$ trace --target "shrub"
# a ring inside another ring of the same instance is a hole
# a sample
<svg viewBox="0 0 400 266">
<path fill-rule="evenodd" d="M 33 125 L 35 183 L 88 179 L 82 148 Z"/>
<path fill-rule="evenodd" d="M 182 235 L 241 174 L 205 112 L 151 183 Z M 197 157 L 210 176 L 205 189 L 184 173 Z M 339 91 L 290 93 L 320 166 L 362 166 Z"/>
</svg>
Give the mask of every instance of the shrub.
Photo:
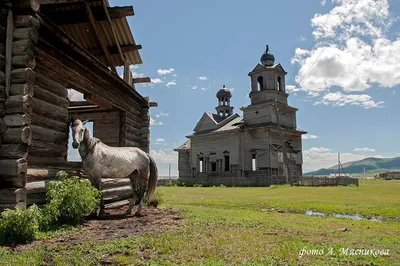
<svg viewBox="0 0 400 266">
<path fill-rule="evenodd" d="M 49 230 L 53 225 L 66 224 L 76 225 L 86 216 L 92 213 L 92 211 L 100 204 L 100 191 L 95 188 L 88 179 L 81 179 L 75 176 L 69 178 L 67 173 L 63 171 L 59 171 L 55 177 L 59 180 L 49 182 L 47 185 L 47 198 L 48 202 L 42 210 L 40 218 L 40 230 Z"/>
<path fill-rule="evenodd" d="M 35 238 L 35 235 L 38 229 L 38 221 L 40 214 L 38 207 L 36 205 L 32 205 L 31 207 L 25 210 L 18 208 L 14 210 L 7 210 L 1 213 L 0 224 L 0 242 L 3 243 L 13 243 L 11 244 L 26 242 Z"/>
<path fill-rule="evenodd" d="M 146 202 L 147 207 L 148 206 L 152 206 L 156 208 L 156 207 L 164 202 L 164 196 L 163 192 L 157 189 L 152 200 L 148 202 Z"/>
</svg>

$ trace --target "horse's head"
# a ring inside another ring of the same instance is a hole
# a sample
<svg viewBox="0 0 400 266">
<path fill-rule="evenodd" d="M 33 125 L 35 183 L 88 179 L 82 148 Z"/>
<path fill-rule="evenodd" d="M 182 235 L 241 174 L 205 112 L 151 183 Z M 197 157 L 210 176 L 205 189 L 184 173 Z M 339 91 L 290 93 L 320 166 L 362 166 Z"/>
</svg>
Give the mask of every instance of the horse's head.
<svg viewBox="0 0 400 266">
<path fill-rule="evenodd" d="M 87 120 L 83 122 L 81 120 L 77 119 L 72 123 L 71 127 L 72 129 L 73 142 L 72 145 L 74 149 L 80 148 L 79 147 L 80 143 L 84 140 L 84 134 L 87 129 L 86 127 L 86 123 L 89 121 Z"/>
</svg>

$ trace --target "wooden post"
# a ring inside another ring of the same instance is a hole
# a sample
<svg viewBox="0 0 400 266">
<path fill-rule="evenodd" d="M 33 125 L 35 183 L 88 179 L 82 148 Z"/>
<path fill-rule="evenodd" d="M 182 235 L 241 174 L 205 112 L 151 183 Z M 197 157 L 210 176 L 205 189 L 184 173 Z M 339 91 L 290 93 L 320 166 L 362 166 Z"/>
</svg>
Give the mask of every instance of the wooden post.
<svg viewBox="0 0 400 266">
<path fill-rule="evenodd" d="M 93 15 L 90 7 L 87 1 L 84 1 L 84 3 L 85 11 L 87 15 L 92 29 L 97 37 L 98 40 L 102 48 L 108 63 L 113 72 L 117 72 L 115 67 L 112 62 L 111 56 L 109 52 L 108 48 L 104 40 L 104 36 L 103 35 L 97 27 L 95 19 Z"/>
<path fill-rule="evenodd" d="M 132 85 L 132 73 L 130 69 L 130 63 L 128 59 L 125 59 L 124 64 L 124 71 L 123 78 L 131 87 Z"/>
</svg>

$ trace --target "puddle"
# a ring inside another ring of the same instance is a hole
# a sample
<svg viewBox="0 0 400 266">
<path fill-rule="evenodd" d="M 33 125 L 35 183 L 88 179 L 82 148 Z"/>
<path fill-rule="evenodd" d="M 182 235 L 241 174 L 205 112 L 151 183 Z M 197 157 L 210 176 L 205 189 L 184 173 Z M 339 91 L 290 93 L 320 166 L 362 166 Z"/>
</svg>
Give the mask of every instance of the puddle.
<svg viewBox="0 0 400 266">
<path fill-rule="evenodd" d="M 364 220 L 380 222 L 382 218 L 378 217 L 364 217 L 358 214 L 351 215 L 345 214 L 335 214 L 337 213 L 331 214 L 326 214 L 319 212 L 318 212 L 311 210 L 307 210 L 305 213 L 306 215 L 311 216 L 317 216 L 322 217 L 329 216 L 339 218 L 349 219 L 356 220 Z"/>
</svg>

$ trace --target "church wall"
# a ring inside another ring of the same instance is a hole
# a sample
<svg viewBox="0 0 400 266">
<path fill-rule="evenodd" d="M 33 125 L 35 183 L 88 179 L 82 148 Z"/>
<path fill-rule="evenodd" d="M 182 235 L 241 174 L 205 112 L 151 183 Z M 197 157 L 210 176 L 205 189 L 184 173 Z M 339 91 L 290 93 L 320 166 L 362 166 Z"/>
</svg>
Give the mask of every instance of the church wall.
<svg viewBox="0 0 400 266">
<path fill-rule="evenodd" d="M 190 151 L 188 150 L 186 151 L 179 151 L 178 154 L 178 165 L 179 177 L 181 178 L 189 177 L 191 176 L 190 167 Z"/>
<path fill-rule="evenodd" d="M 269 167 L 269 145 L 270 141 L 269 140 L 270 136 L 268 130 L 265 128 L 257 128 L 245 130 L 243 134 L 244 152 L 244 167 L 245 171 L 250 171 L 252 166 L 252 155 L 254 151 L 256 154 L 256 159 L 257 163 L 256 165 L 257 169 L 261 168 L 265 168 Z"/>
<path fill-rule="evenodd" d="M 256 106 L 253 106 L 249 108 L 247 108 L 243 111 L 245 123 L 248 125 L 252 125 L 257 124 L 270 122 L 274 113 L 271 112 L 269 107 L 266 105 L 260 105 Z"/>
<path fill-rule="evenodd" d="M 239 160 L 238 161 L 239 153 L 238 155 L 239 144 L 238 131 L 234 131 L 232 132 L 218 135 L 200 136 L 192 138 L 191 143 L 192 154 L 191 167 L 197 167 L 197 156 L 200 152 L 204 154 L 204 156 L 208 156 L 210 153 L 215 152 L 217 159 L 223 159 L 223 151 L 229 151 L 230 160 L 230 164 L 238 164 Z"/>
</svg>

